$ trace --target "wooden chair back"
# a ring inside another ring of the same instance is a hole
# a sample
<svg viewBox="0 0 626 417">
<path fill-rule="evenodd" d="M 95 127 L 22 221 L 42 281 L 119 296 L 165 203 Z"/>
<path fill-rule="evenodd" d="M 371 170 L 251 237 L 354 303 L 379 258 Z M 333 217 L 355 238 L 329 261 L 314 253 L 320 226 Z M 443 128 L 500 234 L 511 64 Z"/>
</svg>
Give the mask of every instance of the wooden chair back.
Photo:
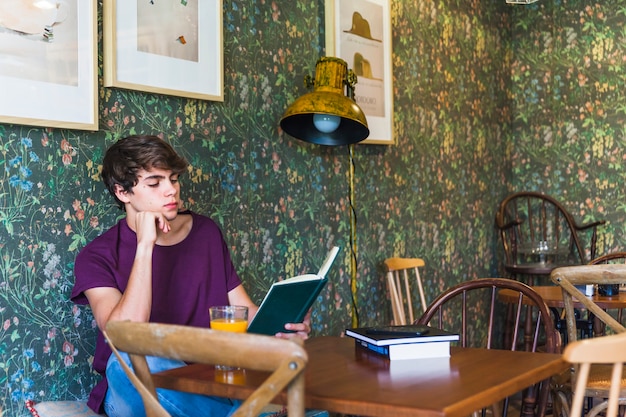
<svg viewBox="0 0 626 417">
<path fill-rule="evenodd" d="M 598 226 L 603 225 L 606 221 L 598 221 L 583 225 L 579 225 L 561 203 L 554 198 L 538 192 L 518 192 L 507 196 L 499 205 L 496 215 L 496 223 L 504 250 L 505 260 L 505 266 L 509 272 L 514 272 L 517 263 L 530 263 L 528 257 L 536 258 L 536 253 L 542 250 L 546 251 L 559 260 L 560 264 L 585 264 L 591 259 L 595 258 Z M 584 244 L 580 233 L 584 231 L 591 231 L 591 236 L 587 244 Z"/>
<path fill-rule="evenodd" d="M 384 263 L 386 268 L 387 287 L 390 295 L 394 325 L 404 325 L 413 322 L 415 319 L 413 307 L 413 289 L 416 288 L 410 284 L 414 278 L 421 302 L 422 312 L 426 310 L 427 305 L 424 291 L 419 269 L 425 266 L 424 260 L 420 258 L 401 258 L 396 257 L 385 259 Z"/>
<path fill-rule="evenodd" d="M 588 263 L 592 265 L 604 264 L 608 264 L 619 263 L 626 264 L 626 252 L 622 251 L 618 251 L 616 252 L 612 252 L 596 258 L 592 260 Z"/>
<path fill-rule="evenodd" d="M 602 256 L 596 258 L 589 262 L 590 265 L 607 264 L 626 264 L 626 252 L 622 251 L 615 252 L 611 252 Z M 617 313 L 617 321 L 622 323 L 623 315 L 623 309 L 619 309 Z"/>
<path fill-rule="evenodd" d="M 554 269 L 551 274 L 551 280 L 562 288 L 568 340 L 570 342 L 577 341 L 576 317 L 574 305 L 574 299 L 581 303 L 584 307 L 613 331 L 617 333 L 625 332 L 626 328 L 608 313 L 596 304 L 579 289 L 575 286 L 595 285 L 626 284 L 626 264 L 600 264 L 598 265 L 586 265 L 567 267 L 562 267 Z"/>
<path fill-rule="evenodd" d="M 593 379 L 592 370 L 592 365 L 596 366 L 602 364 L 612 366 L 604 369 L 610 377 L 607 392 L 608 400 L 590 410 L 587 416 L 594 416 L 602 410 L 607 410 L 606 416 L 618 416 L 618 405 L 626 405 L 626 399 L 619 400 L 623 397 L 623 388 L 625 384 L 623 380 L 623 365 L 626 360 L 626 333 L 581 340 L 566 345 L 563 355 L 565 360 L 576 365 L 577 370 L 574 385 L 574 394 L 569 416 L 583 416 L 583 400 L 587 394 L 588 380 Z"/>
<path fill-rule="evenodd" d="M 478 347 L 490 349 L 502 349 L 536 351 L 540 350 L 551 353 L 561 353 L 560 335 L 556 329 L 549 309 L 541 297 L 529 286 L 518 281 L 504 278 L 484 278 L 463 282 L 445 291 L 434 300 L 417 322 L 460 333 L 460 344 L 464 347 Z M 545 414 L 550 391 L 549 379 L 523 392 L 523 413 L 530 413 L 540 417 Z M 498 292 L 503 289 L 507 289 L 517 294 L 515 303 L 502 301 L 498 296 Z M 455 323 L 450 323 L 451 318 L 460 317 Z M 532 317 L 532 323 L 526 319 Z"/>
<path fill-rule="evenodd" d="M 304 371 L 308 358 L 300 339 L 287 340 L 270 336 L 242 333 L 234 333 L 187 326 L 153 323 L 142 323 L 126 321 L 112 321 L 107 324 L 104 334 L 111 348 L 131 381 L 142 397 L 148 417 L 169 417 L 168 413 L 157 400 L 155 388 L 145 356 L 156 356 L 180 360 L 191 363 L 219 364 L 223 365 L 272 372 L 267 380 L 247 398 L 232 417 L 255 416 L 280 393 L 286 388 L 287 392 L 288 412 L 290 416 L 304 417 Z M 129 355 L 134 371 L 129 368 L 119 354 L 119 350 L 125 352 Z"/>
<path fill-rule="evenodd" d="M 576 323 L 577 319 L 574 306 L 574 299 L 582 304 L 585 309 L 594 316 L 594 320 L 599 320 L 613 332 L 619 334 L 626 332 L 626 328 L 610 314 L 596 304 L 580 290 L 575 286 L 611 284 L 626 284 L 626 264 L 599 264 L 556 268 L 551 272 L 551 280 L 562 288 L 568 342 L 568 346 L 577 341 L 578 334 Z M 591 399 L 596 398 L 601 400 L 595 407 L 592 401 L 588 401 L 589 417 L 607 408 L 608 402 L 604 399 L 609 396 L 609 388 L 611 380 L 611 370 L 601 365 L 593 365 L 590 371 L 592 377 L 586 380 L 586 384 L 575 385 L 586 388 L 579 390 L 573 390 L 572 385 L 579 378 L 576 366 L 570 378 L 555 388 L 555 407 L 565 409 L 569 406 L 569 398 L 572 392 L 582 391 L 583 396 Z M 626 397 L 626 381 L 621 384 L 620 391 L 620 397 Z M 589 340 L 603 339 L 605 337 L 597 337 Z"/>
</svg>

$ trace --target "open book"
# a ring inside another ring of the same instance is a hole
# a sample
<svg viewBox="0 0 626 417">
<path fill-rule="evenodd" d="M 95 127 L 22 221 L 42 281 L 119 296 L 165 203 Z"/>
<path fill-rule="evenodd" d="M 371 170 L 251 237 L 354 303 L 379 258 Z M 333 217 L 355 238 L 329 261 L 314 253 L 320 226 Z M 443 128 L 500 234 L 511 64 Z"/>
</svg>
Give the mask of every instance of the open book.
<svg viewBox="0 0 626 417">
<path fill-rule="evenodd" d="M 289 332 L 283 327 L 287 323 L 298 323 L 302 321 L 328 280 L 326 275 L 339 251 L 339 247 L 333 247 L 328 254 L 317 274 L 305 274 L 274 283 L 263 300 L 255 316 L 248 326 L 248 332 L 269 335 L 273 335 L 279 332 Z"/>
</svg>

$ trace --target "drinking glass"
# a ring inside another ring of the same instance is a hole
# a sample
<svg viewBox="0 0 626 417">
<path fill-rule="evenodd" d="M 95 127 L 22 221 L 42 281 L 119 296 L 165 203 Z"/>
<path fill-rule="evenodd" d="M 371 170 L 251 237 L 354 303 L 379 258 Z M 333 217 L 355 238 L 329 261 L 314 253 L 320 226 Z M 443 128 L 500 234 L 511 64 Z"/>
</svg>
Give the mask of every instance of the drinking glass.
<svg viewBox="0 0 626 417">
<path fill-rule="evenodd" d="M 209 308 L 210 320 L 210 328 L 216 330 L 243 333 L 247 332 L 248 318 L 248 307 L 244 306 L 213 306 Z M 239 368 L 220 365 L 215 366 L 216 371 L 234 371 Z"/>
<path fill-rule="evenodd" d="M 248 317 L 248 307 L 244 306 L 214 306 L 209 308 L 210 320 L 210 328 L 217 330 L 243 333 L 247 331 Z"/>
</svg>

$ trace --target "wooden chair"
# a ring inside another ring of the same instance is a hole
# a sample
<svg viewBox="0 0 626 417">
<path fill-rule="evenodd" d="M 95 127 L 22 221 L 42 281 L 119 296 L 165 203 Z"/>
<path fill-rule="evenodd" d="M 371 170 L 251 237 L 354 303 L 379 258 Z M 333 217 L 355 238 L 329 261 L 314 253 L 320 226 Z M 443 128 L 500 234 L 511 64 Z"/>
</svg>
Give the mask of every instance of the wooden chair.
<svg viewBox="0 0 626 417">
<path fill-rule="evenodd" d="M 517 192 L 506 197 L 499 205 L 496 215 L 496 221 L 504 251 L 504 268 L 515 279 L 528 278 L 528 284 L 533 285 L 534 276 L 542 275 L 547 277 L 555 267 L 567 265 L 582 265 L 595 258 L 596 250 L 597 228 L 606 221 L 597 221 L 582 225 L 578 224 L 562 204 L 550 196 L 537 192 Z M 591 231 L 591 235 L 586 245 L 581 234 Z"/>
<path fill-rule="evenodd" d="M 234 413 L 232 417 L 255 416 L 280 393 L 286 388 L 288 412 L 289 416 L 303 417 L 305 413 L 304 404 L 304 371 L 308 358 L 300 339 L 286 340 L 270 336 L 242 333 L 234 333 L 194 327 L 153 323 L 123 322 L 108 322 L 104 333 L 113 352 L 118 358 L 130 380 L 140 394 L 144 403 L 147 417 L 169 417 L 168 413 L 157 400 L 155 387 L 144 356 L 159 356 L 194 363 L 217 364 L 272 372 L 266 381 L 253 392 Z M 127 366 L 120 356 L 118 350 L 128 352 L 134 371 Z"/>
<path fill-rule="evenodd" d="M 594 265 L 601 264 L 610 264 L 617 263 L 626 264 L 626 252 L 622 251 L 618 251 L 616 252 L 612 252 L 596 258 L 588 263 Z"/>
<path fill-rule="evenodd" d="M 103 414 L 97 414 L 88 407 L 86 401 L 72 400 L 45 401 L 37 403 L 33 400 L 25 400 L 25 405 L 31 417 L 107 417 Z M 1 409 L 0 411 L 0 417 L 2 414 Z"/>
<path fill-rule="evenodd" d="M 594 323 L 596 327 L 602 323 L 595 320 L 592 313 L 587 313 L 585 317 L 585 310 L 575 309 L 576 327 L 579 338 L 593 337 L 594 333 L 603 333 L 603 329 L 594 329 Z M 591 260 L 588 264 L 593 265 L 619 263 L 623 264 L 626 263 L 626 252 L 617 251 L 609 253 Z M 565 311 L 564 309 L 559 313 L 555 313 L 560 316 L 556 324 L 558 329 L 561 331 L 565 343 L 568 341 L 566 319 L 565 321 Z M 621 308 L 617 312 L 617 321 L 621 323 L 622 322 L 623 312 Z"/>
<path fill-rule="evenodd" d="M 490 349 L 500 349 L 540 351 L 552 353 L 561 353 L 560 335 L 555 328 L 550 311 L 541 297 L 529 286 L 518 281 L 504 278 L 483 278 L 460 283 L 441 294 L 432 302 L 417 323 L 459 332 L 461 346 L 466 347 L 478 347 Z M 524 390 L 522 397 L 522 415 L 542 417 L 546 411 L 550 390 L 549 380 Z M 517 293 L 517 302 L 513 304 L 499 300 L 498 293 L 502 289 L 508 289 Z M 509 401 L 505 401 L 504 408 L 500 409 L 499 404 L 493 406 L 495 416 L 506 412 Z M 534 318 L 534 323 L 523 323 L 527 310 L 532 310 L 530 316 Z M 512 305 L 513 309 L 512 320 L 507 320 L 506 310 Z M 508 342 L 504 334 L 507 330 L 511 336 Z"/>
<path fill-rule="evenodd" d="M 626 264 L 626 252 L 622 251 L 615 252 L 611 252 L 602 256 L 596 258 L 589 262 L 590 265 L 609 264 Z M 619 309 L 617 312 L 617 316 L 616 318 L 618 322 L 622 323 L 623 313 L 623 309 Z M 589 317 L 590 320 L 593 320 L 593 317 Z"/>
<path fill-rule="evenodd" d="M 626 398 L 624 398 L 624 388 L 625 384 L 623 373 L 623 365 L 626 360 L 626 334 L 622 333 L 613 335 L 577 341 L 567 345 L 563 354 L 565 360 L 574 364 L 577 369 L 574 384 L 574 395 L 570 415 L 575 416 L 583 416 L 583 401 L 590 384 L 596 383 L 593 367 L 602 366 L 606 374 L 610 375 L 609 385 L 606 389 L 608 393 L 608 399 L 592 409 L 587 413 L 586 417 L 593 417 L 602 411 L 607 410 L 606 415 L 612 417 L 618 415 L 618 405 L 626 405 Z"/>
<path fill-rule="evenodd" d="M 387 284 L 391 301 L 394 325 L 403 325 L 411 323 L 415 320 L 413 306 L 413 293 L 411 284 L 410 275 L 415 277 L 416 282 L 422 308 L 424 312 L 427 306 L 423 286 L 418 268 L 424 267 L 425 263 L 423 259 L 417 258 L 386 258 L 384 262 L 386 269 Z"/>
<path fill-rule="evenodd" d="M 589 262 L 590 265 L 607 264 L 626 264 L 626 251 L 617 251 L 615 252 L 611 252 L 604 255 L 596 258 Z M 618 320 L 621 322 L 622 316 L 622 312 L 620 309 Z"/>
<path fill-rule="evenodd" d="M 578 332 L 574 303 L 574 299 L 581 303 L 588 312 L 593 314 L 595 320 L 599 320 L 614 333 L 626 333 L 626 328 L 611 315 L 593 302 L 590 298 L 586 296 L 575 286 L 611 284 L 626 284 L 626 264 L 600 264 L 557 268 L 551 274 L 551 280 L 562 288 L 565 316 L 569 345 L 577 340 Z M 608 397 L 610 393 L 609 387 L 611 379 L 611 371 L 606 366 L 594 365 L 591 369 L 591 375 L 584 390 L 584 396 L 593 399 L 600 399 L 601 403 L 592 409 L 596 410 L 606 406 L 604 399 Z M 555 386 L 555 397 L 558 405 L 562 410 L 560 415 L 568 415 L 569 403 L 572 390 L 571 383 L 577 379 L 576 368 L 569 378 L 564 378 L 559 386 Z M 620 397 L 626 397 L 626 381 L 621 385 Z M 591 400 L 587 408 L 591 408 Z"/>
</svg>

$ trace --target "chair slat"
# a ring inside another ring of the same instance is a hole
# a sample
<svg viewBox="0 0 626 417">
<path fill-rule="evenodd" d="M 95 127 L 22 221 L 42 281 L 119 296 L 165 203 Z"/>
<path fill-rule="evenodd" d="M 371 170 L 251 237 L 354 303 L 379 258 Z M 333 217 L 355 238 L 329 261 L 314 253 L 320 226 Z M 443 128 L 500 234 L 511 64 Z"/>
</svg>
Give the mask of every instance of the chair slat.
<svg viewBox="0 0 626 417">
<path fill-rule="evenodd" d="M 387 285 L 389 291 L 394 325 L 404 325 L 412 323 L 415 319 L 412 284 L 413 277 L 415 279 L 420 300 L 422 311 L 425 311 L 427 305 L 423 285 L 419 271 L 419 268 L 426 266 L 424 260 L 420 258 L 404 258 L 394 257 L 385 259 L 384 264 L 386 269 Z"/>
</svg>

